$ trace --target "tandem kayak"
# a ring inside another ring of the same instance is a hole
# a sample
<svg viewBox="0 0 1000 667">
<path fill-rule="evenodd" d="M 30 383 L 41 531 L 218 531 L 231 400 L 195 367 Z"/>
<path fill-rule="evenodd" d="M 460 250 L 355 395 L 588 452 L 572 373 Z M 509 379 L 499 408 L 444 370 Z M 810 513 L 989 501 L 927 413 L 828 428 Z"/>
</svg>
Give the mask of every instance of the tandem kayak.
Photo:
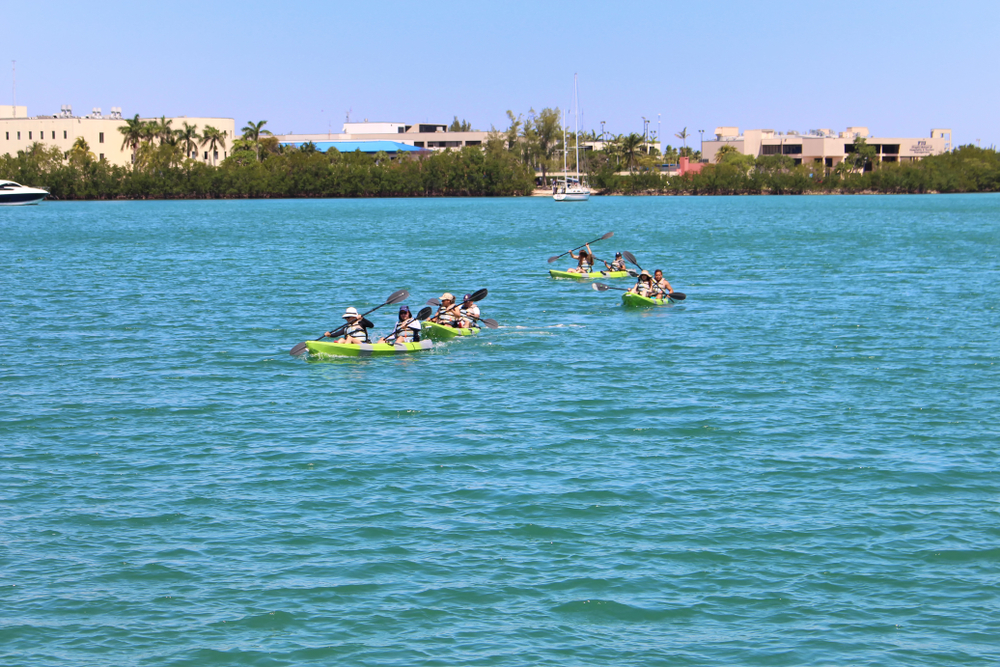
<svg viewBox="0 0 1000 667">
<path fill-rule="evenodd" d="M 422 334 L 428 338 L 435 340 L 447 340 L 459 336 L 467 336 L 475 334 L 479 332 L 480 328 L 455 328 L 428 321 L 422 321 Z"/>
<path fill-rule="evenodd" d="M 628 271 L 602 271 L 586 273 L 576 273 L 567 271 L 551 270 L 549 271 L 551 278 L 565 278 L 581 280 L 603 278 L 622 278 L 629 277 Z"/>
<path fill-rule="evenodd" d="M 319 354 L 359 357 L 385 356 L 431 349 L 434 344 L 429 340 L 423 340 L 415 343 L 395 344 L 380 343 L 368 344 L 351 344 L 320 341 L 306 341 L 306 346 L 310 353 Z"/>
<path fill-rule="evenodd" d="M 673 299 L 651 298 L 632 293 L 622 293 L 622 300 L 623 306 L 630 307 L 643 307 L 658 306 L 673 303 Z"/>
</svg>

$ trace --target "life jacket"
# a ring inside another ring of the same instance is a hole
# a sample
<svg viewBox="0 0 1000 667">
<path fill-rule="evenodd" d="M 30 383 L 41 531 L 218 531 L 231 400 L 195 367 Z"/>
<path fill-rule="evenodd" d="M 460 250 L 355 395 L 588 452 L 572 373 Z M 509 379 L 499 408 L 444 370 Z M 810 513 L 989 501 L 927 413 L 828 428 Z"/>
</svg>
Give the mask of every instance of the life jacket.
<svg viewBox="0 0 1000 667">
<path fill-rule="evenodd" d="M 667 283 L 666 279 L 661 279 L 659 282 L 654 279 L 653 284 L 651 291 L 651 295 L 660 296 L 665 296 L 670 293 L 667 287 Z"/>
<path fill-rule="evenodd" d="M 459 311 L 462 316 L 471 319 L 474 317 L 478 318 L 480 315 L 480 311 L 477 305 L 474 302 L 470 307 L 466 308 L 464 305 L 459 308 Z"/>
<path fill-rule="evenodd" d="M 588 273 L 592 271 L 593 266 L 590 260 L 588 255 L 585 260 L 581 255 L 581 259 L 579 260 L 578 267 L 584 271 Z"/>
<path fill-rule="evenodd" d="M 420 338 L 419 333 L 420 330 L 411 326 L 415 322 L 414 318 L 408 318 L 407 320 L 397 323 L 392 335 L 394 344 L 402 344 L 406 343 L 419 342 Z"/>
<path fill-rule="evenodd" d="M 640 280 L 636 286 L 636 293 L 640 296 L 646 297 L 650 296 L 651 289 L 648 282 Z"/>
<path fill-rule="evenodd" d="M 363 343 L 368 343 L 369 341 L 368 333 L 361 321 L 356 321 L 350 324 L 349 324 L 343 335 L 345 337 L 349 336 Z"/>
<path fill-rule="evenodd" d="M 615 259 L 610 265 L 610 271 L 626 271 L 627 267 L 623 259 Z"/>
<path fill-rule="evenodd" d="M 441 306 L 438 310 L 437 317 L 437 323 L 448 326 L 452 325 L 459 319 L 454 306 L 449 307 L 446 312 L 445 306 Z"/>
</svg>

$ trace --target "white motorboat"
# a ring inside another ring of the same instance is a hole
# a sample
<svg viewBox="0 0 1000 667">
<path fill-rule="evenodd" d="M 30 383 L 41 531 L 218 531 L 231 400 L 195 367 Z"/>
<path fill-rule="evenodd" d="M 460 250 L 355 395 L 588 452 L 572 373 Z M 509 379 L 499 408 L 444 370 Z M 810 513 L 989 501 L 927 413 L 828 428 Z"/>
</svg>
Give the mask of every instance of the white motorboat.
<svg viewBox="0 0 1000 667">
<path fill-rule="evenodd" d="M 574 182 L 567 177 L 565 139 L 563 152 L 564 162 L 564 176 L 562 185 L 554 193 L 552 198 L 556 201 L 587 201 L 591 193 L 589 188 L 581 183 L 579 168 L 579 143 L 578 120 L 578 104 L 577 77 L 575 73 L 574 78 L 574 123 L 576 162 L 576 177 Z"/>
<path fill-rule="evenodd" d="M 46 190 L 24 186 L 12 181 L 0 180 L 0 205 L 7 205 L 11 206 L 20 205 L 28 205 L 37 204 L 50 195 Z"/>
</svg>

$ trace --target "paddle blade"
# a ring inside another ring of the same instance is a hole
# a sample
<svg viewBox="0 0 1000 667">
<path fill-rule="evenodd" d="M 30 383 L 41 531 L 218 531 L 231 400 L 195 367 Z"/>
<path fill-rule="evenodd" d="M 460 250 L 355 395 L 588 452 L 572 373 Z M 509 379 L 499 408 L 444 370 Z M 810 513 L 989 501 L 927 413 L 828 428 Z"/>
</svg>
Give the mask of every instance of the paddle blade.
<svg viewBox="0 0 1000 667">
<path fill-rule="evenodd" d="M 302 355 L 306 350 L 306 342 L 301 342 L 295 345 L 289 352 L 289 354 L 296 357 Z"/>
<path fill-rule="evenodd" d="M 611 231 L 613 232 L 609 232 L 602 236 L 600 240 L 605 240 L 611 238 L 615 232 Z"/>
<path fill-rule="evenodd" d="M 425 320 L 429 318 L 432 314 L 432 309 L 429 307 L 425 307 L 419 311 L 416 317 L 417 320 Z"/>
<path fill-rule="evenodd" d="M 430 298 L 426 303 L 427 305 L 439 307 L 441 304 L 440 300 L 437 298 Z"/>
<path fill-rule="evenodd" d="M 481 323 L 487 327 L 485 328 L 492 329 L 497 329 L 499 326 L 498 322 L 494 319 L 490 318 L 486 318 L 488 319 L 481 320 Z"/>
<path fill-rule="evenodd" d="M 386 301 L 387 304 L 394 304 L 406 299 L 409 297 L 409 292 L 406 290 L 400 290 L 391 294 Z"/>
<path fill-rule="evenodd" d="M 611 288 L 607 285 L 602 283 L 596 282 L 592 284 L 593 289 L 597 291 L 606 291 Z"/>
<path fill-rule="evenodd" d="M 636 277 L 639 275 L 638 272 L 633 269 L 628 269 L 627 272 L 630 277 Z"/>
<path fill-rule="evenodd" d="M 485 288 L 483 288 L 470 295 L 470 299 L 474 302 L 478 302 L 485 298 L 488 294 L 488 290 Z"/>
<path fill-rule="evenodd" d="M 668 295 L 668 298 L 678 301 L 686 299 L 686 294 L 679 292 L 673 292 Z"/>
<path fill-rule="evenodd" d="M 635 265 L 639 267 L 639 265 L 635 257 L 631 252 L 627 251 L 623 251 L 623 256 L 626 260 Z"/>
<path fill-rule="evenodd" d="M 562 256 L 554 256 L 547 259 L 548 263 L 552 263 L 560 258 Z"/>
</svg>

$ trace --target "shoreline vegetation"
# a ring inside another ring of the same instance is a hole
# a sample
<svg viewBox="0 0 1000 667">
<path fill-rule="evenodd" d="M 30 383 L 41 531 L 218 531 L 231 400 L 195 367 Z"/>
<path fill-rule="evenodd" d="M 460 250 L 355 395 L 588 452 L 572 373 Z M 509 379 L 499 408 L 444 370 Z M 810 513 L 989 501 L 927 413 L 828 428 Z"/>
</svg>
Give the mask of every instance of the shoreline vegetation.
<svg viewBox="0 0 1000 667">
<path fill-rule="evenodd" d="M 280 145 L 259 121 L 242 128 L 243 137 L 233 140 L 230 155 L 216 165 L 185 157 L 197 153 L 198 145 L 226 149 L 226 134 L 207 126 L 200 135 L 193 127 L 170 129 L 168 120 L 142 122 L 137 117 L 121 127 L 124 148 L 131 148 L 133 164 L 120 167 L 97 159 L 81 137 L 68 152 L 37 142 L 26 150 L 0 156 L 0 178 L 46 188 L 55 200 L 426 197 L 542 195 L 534 180 L 539 172 L 545 187 L 551 187 L 551 173 L 562 166 L 563 135 L 559 109 L 545 109 L 525 117 L 508 112 L 510 127 L 503 131 L 492 130 L 483 146 L 413 153 L 322 153 L 310 142 L 297 147 Z M 856 139 L 853 152 L 833 169 L 817 163 L 795 165 L 788 156 L 745 156 L 734 150 L 720 151 L 716 163 L 706 164 L 700 173 L 677 176 L 660 173 L 655 165 L 683 154 L 697 160 L 701 155 L 689 148 L 644 151 L 642 136 L 634 134 L 611 138 L 600 151 L 588 151 L 580 166 L 596 195 L 731 195 L 963 193 L 1000 191 L 1000 152 L 968 145 L 912 163 L 882 163 L 863 139 Z M 595 133 L 580 132 L 580 142 L 597 140 Z M 576 140 L 569 132 L 567 146 Z"/>
</svg>

